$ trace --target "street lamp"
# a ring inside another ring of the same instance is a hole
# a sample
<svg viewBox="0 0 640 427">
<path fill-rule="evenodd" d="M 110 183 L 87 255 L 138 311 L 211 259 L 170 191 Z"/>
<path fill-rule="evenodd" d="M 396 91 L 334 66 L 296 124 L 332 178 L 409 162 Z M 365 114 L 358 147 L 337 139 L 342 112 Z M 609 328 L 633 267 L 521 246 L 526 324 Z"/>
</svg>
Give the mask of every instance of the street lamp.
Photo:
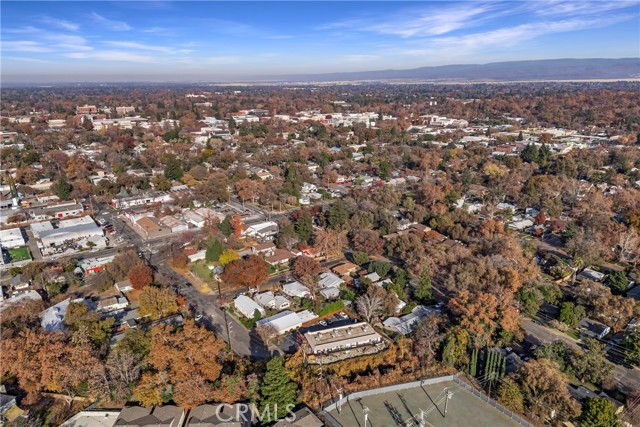
<svg viewBox="0 0 640 427">
<path fill-rule="evenodd" d="M 364 427 L 368 426 L 367 425 L 368 419 L 368 417 L 370 410 L 368 407 L 364 406 L 362 410 L 364 417 Z"/>
</svg>

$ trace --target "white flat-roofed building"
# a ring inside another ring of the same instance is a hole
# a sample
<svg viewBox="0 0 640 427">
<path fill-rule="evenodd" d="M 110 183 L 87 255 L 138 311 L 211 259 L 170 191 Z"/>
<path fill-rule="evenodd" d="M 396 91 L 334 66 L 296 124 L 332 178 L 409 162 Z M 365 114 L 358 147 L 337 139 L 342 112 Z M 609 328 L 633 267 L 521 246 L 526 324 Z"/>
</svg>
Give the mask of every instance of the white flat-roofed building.
<svg viewBox="0 0 640 427">
<path fill-rule="evenodd" d="M 68 216 L 74 216 L 82 214 L 84 211 L 82 204 L 73 203 L 67 203 L 42 207 L 33 208 L 29 210 L 29 213 L 32 218 L 36 220 L 44 220 L 56 218 L 64 218 Z"/>
<path fill-rule="evenodd" d="M 120 412 L 119 410 L 88 410 L 86 411 L 81 411 L 63 423 L 60 427 L 113 427 Z"/>
<path fill-rule="evenodd" d="M 237 311 L 242 315 L 247 318 L 253 318 L 256 310 L 260 313 L 263 317 L 266 313 L 265 309 L 259 305 L 252 299 L 244 295 L 239 295 L 234 301 L 234 306 Z"/>
<path fill-rule="evenodd" d="M 188 224 L 174 217 L 170 216 L 167 216 L 160 219 L 160 222 L 165 226 L 170 229 L 172 233 L 175 233 L 188 230 Z"/>
<path fill-rule="evenodd" d="M 310 347 L 311 353 L 315 354 L 328 353 L 336 351 L 341 351 L 353 348 L 374 345 L 381 343 L 382 339 L 381 335 L 376 332 L 371 325 L 365 322 L 358 322 L 360 323 L 351 324 L 335 327 L 329 327 L 323 330 L 306 332 L 304 335 Z"/>
<path fill-rule="evenodd" d="M 58 246 L 66 242 L 71 241 L 77 242 L 89 239 L 96 236 L 101 237 L 104 235 L 103 230 L 94 223 L 92 224 L 81 224 L 59 229 L 55 229 L 41 232 L 40 234 L 41 248 Z"/>
<path fill-rule="evenodd" d="M 20 247 L 24 246 L 26 243 L 21 230 L 19 227 L 4 230 L 0 230 L 0 246 L 8 249 Z"/>
<path fill-rule="evenodd" d="M 58 228 L 61 229 L 83 224 L 91 224 L 95 225 L 95 222 L 91 216 L 86 215 L 78 218 L 72 218 L 58 221 Z"/>
<path fill-rule="evenodd" d="M 194 226 L 194 227 L 201 228 L 205 225 L 205 220 L 203 216 L 192 210 L 187 211 L 183 212 L 183 216 L 186 221 Z"/>
<path fill-rule="evenodd" d="M 278 226 L 276 222 L 271 221 L 267 221 L 249 226 L 244 230 L 242 234 L 246 236 L 253 237 L 262 240 L 269 240 L 273 239 L 278 232 Z"/>
<path fill-rule="evenodd" d="M 297 313 L 287 310 L 279 313 L 275 315 L 258 321 L 256 325 L 269 325 L 273 326 L 276 331 L 280 334 L 284 334 L 292 330 L 299 328 L 304 322 Z"/>
<path fill-rule="evenodd" d="M 164 194 L 146 195 L 128 197 L 116 198 L 112 199 L 111 204 L 117 209 L 125 209 L 137 206 L 152 205 L 157 204 L 168 203 L 173 202 L 173 198 L 168 193 Z"/>
</svg>

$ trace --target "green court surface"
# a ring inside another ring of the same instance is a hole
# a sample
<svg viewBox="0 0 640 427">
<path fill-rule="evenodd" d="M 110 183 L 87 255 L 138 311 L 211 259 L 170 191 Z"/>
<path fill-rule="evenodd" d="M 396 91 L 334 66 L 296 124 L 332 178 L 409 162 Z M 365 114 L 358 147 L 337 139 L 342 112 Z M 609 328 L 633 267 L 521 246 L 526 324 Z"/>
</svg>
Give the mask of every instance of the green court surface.
<svg viewBox="0 0 640 427">
<path fill-rule="evenodd" d="M 423 418 L 425 427 L 510 427 L 519 425 L 516 421 L 496 408 L 472 394 L 454 382 L 445 381 L 440 383 L 415 387 L 397 391 L 392 391 L 351 400 L 347 403 L 345 398 L 340 413 L 335 409 L 328 412 L 344 427 L 364 427 L 364 417 L 363 408 L 368 408 L 368 418 L 367 427 L 419 426 L 421 419 L 421 408 L 425 414 Z M 447 412 L 445 416 L 445 404 L 447 391 L 451 392 L 452 396 L 447 405 Z"/>
<path fill-rule="evenodd" d="M 11 258 L 11 262 L 16 262 L 28 260 L 32 260 L 28 250 L 26 246 L 22 247 L 8 249 L 8 252 Z"/>
</svg>

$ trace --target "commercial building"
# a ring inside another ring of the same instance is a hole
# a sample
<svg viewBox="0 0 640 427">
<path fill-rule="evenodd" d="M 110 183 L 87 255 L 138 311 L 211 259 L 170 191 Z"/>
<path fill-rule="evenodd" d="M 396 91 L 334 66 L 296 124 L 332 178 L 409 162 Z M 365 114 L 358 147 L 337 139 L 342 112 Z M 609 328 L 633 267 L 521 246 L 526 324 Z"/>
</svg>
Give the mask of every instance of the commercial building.
<svg viewBox="0 0 640 427">
<path fill-rule="evenodd" d="M 125 209 L 130 208 L 136 206 L 153 205 L 158 204 L 169 203 L 173 201 L 173 198 L 167 193 L 160 193 L 158 194 L 144 195 L 128 197 L 117 197 L 112 199 L 111 204 L 117 209 Z"/>
<path fill-rule="evenodd" d="M 313 331 L 306 332 L 304 336 L 308 343 L 312 354 L 324 354 L 359 347 L 376 345 L 382 343 L 382 336 L 376 332 L 371 325 L 365 322 L 357 322 L 359 323 L 350 324 Z"/>
<path fill-rule="evenodd" d="M 65 217 L 81 215 L 84 211 L 83 205 L 74 202 L 70 203 L 63 203 L 59 204 L 33 208 L 28 211 L 30 216 L 35 220 L 40 221 L 57 218 L 65 218 Z"/>
<path fill-rule="evenodd" d="M 188 224 L 174 217 L 170 216 L 167 216 L 160 219 L 160 223 L 169 229 L 171 233 L 175 233 L 188 230 Z"/>
<path fill-rule="evenodd" d="M 309 310 L 305 310 L 299 313 L 296 313 L 289 310 L 285 310 L 275 315 L 258 321 L 256 325 L 270 325 L 276 330 L 278 334 L 284 334 L 292 330 L 299 328 L 304 323 L 319 317 L 314 313 L 310 312 Z"/>
<path fill-rule="evenodd" d="M 93 222 L 91 223 L 80 224 L 67 227 L 43 231 L 38 233 L 41 243 L 40 247 L 43 248 L 59 246 L 65 243 L 74 242 L 81 243 L 90 239 L 93 237 L 102 237 L 105 232 Z"/>
<path fill-rule="evenodd" d="M 20 228 L 11 228 L 13 229 L 0 230 L 0 245 L 4 248 L 10 249 L 25 246 L 26 243 Z"/>
</svg>

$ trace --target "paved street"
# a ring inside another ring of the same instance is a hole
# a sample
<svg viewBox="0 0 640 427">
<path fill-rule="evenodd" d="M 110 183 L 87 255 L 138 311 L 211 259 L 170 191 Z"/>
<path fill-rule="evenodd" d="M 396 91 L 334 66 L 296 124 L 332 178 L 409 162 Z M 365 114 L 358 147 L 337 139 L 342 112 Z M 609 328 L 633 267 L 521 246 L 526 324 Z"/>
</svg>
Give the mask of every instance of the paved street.
<svg viewBox="0 0 640 427">
<path fill-rule="evenodd" d="M 543 326 L 536 323 L 532 319 L 524 318 L 521 324 L 527 335 L 534 337 L 538 344 L 546 345 L 554 341 L 560 340 L 564 342 L 572 348 L 582 350 L 579 344 L 580 341 L 573 338 L 554 329 Z M 635 368 L 627 368 L 618 364 L 614 364 L 613 376 L 618 382 L 623 390 L 628 392 L 633 389 L 640 389 L 640 371 Z"/>
</svg>

